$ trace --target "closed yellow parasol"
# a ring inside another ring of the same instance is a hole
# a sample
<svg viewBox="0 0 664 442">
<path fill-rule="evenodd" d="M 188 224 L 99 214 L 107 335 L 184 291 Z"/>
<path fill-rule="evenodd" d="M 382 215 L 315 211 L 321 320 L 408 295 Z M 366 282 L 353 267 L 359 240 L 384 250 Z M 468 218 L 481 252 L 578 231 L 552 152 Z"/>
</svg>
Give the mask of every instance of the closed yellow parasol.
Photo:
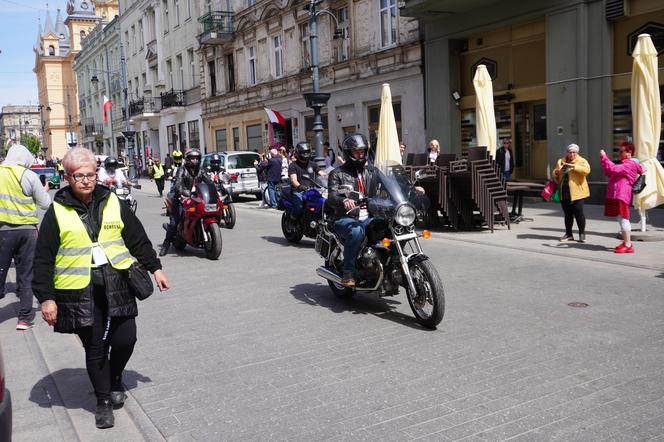
<svg viewBox="0 0 664 442">
<path fill-rule="evenodd" d="M 397 128 L 393 110 L 390 85 L 386 83 L 382 85 L 381 104 L 375 161 L 374 165 L 387 173 L 387 165 L 401 164 L 401 157 L 399 147 L 399 140 Z"/>
<path fill-rule="evenodd" d="M 493 97 L 493 90 L 491 78 L 487 70 L 485 65 L 480 64 L 477 68 L 473 81 L 476 97 L 476 124 L 477 146 L 486 146 L 492 158 L 495 158 L 497 138 L 494 106 Z"/>
</svg>

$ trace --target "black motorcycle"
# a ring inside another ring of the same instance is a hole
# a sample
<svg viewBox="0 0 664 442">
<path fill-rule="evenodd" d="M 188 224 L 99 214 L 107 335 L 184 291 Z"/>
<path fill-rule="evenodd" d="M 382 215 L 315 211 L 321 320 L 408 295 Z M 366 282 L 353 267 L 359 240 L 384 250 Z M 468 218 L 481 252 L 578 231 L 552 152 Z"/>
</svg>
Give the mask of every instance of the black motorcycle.
<svg viewBox="0 0 664 442">
<path fill-rule="evenodd" d="M 441 279 L 435 267 L 423 252 L 419 240 L 422 234 L 415 231 L 416 211 L 425 205 L 426 197 L 416 195 L 402 166 L 396 165 L 389 168 L 388 175 L 375 168 L 370 169 L 372 179 L 365 196 L 356 192 L 349 186 L 342 186 L 341 193 L 358 202 L 358 207 L 366 208 L 371 219 L 366 230 L 366 237 L 357 258 L 355 279 L 357 285 L 352 288 L 342 285 L 343 263 L 343 243 L 334 231 L 333 222 L 325 215 L 319 225 L 315 246 L 316 250 L 325 261 L 324 266 L 317 268 L 317 274 L 327 280 L 332 291 L 339 297 L 349 298 L 358 292 L 377 292 L 379 296 L 392 296 L 398 294 L 400 286 L 404 287 L 411 308 L 418 322 L 425 327 L 434 328 L 442 321 L 444 314 L 444 291 Z M 427 231 L 423 236 L 428 237 Z"/>
<path fill-rule="evenodd" d="M 315 238 L 317 234 L 318 223 L 322 219 L 323 209 L 327 194 L 327 177 L 318 176 L 314 179 L 306 175 L 301 177 L 309 188 L 303 192 L 303 208 L 297 216 L 294 213 L 294 201 L 292 195 L 292 190 L 289 183 L 281 185 L 278 208 L 283 211 L 281 222 L 282 231 L 286 239 L 292 243 L 298 243 L 304 235 L 310 238 Z"/>
</svg>

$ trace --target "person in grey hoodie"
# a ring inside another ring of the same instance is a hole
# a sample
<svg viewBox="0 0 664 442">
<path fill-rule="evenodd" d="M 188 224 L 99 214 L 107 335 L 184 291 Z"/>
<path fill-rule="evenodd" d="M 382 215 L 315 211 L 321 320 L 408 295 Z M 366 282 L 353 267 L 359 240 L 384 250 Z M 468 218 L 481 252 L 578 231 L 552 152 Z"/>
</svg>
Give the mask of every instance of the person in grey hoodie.
<svg viewBox="0 0 664 442">
<path fill-rule="evenodd" d="M 38 175 L 28 168 L 34 163 L 34 157 L 24 145 L 12 144 L 4 161 L 0 166 L 0 298 L 4 297 L 6 277 L 13 258 L 16 268 L 17 294 L 20 301 L 16 330 L 26 330 L 33 326 L 34 314 L 32 307 L 33 303 L 33 294 L 31 286 L 34 252 L 37 239 L 37 206 L 46 210 L 52 202 L 48 192 L 48 184 L 42 184 Z"/>
</svg>

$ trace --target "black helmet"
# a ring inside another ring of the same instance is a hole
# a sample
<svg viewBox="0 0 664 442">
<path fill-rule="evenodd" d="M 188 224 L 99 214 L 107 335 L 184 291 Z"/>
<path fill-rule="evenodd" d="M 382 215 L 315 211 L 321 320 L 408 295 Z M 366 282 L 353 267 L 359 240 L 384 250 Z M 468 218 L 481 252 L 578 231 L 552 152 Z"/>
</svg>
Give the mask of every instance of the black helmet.
<svg viewBox="0 0 664 442">
<path fill-rule="evenodd" d="M 210 168 L 211 171 L 215 172 L 219 172 L 221 169 L 221 157 L 219 154 L 215 153 L 213 154 L 212 154 L 209 160 Z"/>
<path fill-rule="evenodd" d="M 305 163 L 309 161 L 311 157 L 311 148 L 309 143 L 303 141 L 296 144 L 295 151 L 297 160 L 303 163 Z"/>
<path fill-rule="evenodd" d="M 201 152 L 197 149 L 191 149 L 185 153 L 184 159 L 184 163 L 185 167 L 191 170 L 193 167 L 193 171 L 197 172 L 200 166 L 201 158 Z"/>
<path fill-rule="evenodd" d="M 367 159 L 368 143 L 364 135 L 357 133 L 351 133 L 346 135 L 343 141 L 342 148 L 344 159 L 359 168 L 364 166 Z M 356 150 L 364 150 L 364 155 L 360 158 L 355 158 L 351 153 Z"/>
<path fill-rule="evenodd" d="M 182 163 L 182 153 L 179 151 L 178 150 L 174 150 L 172 154 L 173 163 L 177 166 L 181 165 Z"/>
<path fill-rule="evenodd" d="M 118 168 L 118 161 L 115 157 L 109 156 L 104 160 L 104 167 L 107 171 L 112 173 L 113 172 Z"/>
</svg>

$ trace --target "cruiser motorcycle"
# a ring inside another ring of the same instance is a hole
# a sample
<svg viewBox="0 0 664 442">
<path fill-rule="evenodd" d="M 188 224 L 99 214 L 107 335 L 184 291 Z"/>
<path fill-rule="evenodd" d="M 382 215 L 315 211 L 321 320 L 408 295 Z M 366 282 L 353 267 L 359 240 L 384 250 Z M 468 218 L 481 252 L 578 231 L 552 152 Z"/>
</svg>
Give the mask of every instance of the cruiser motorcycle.
<svg viewBox="0 0 664 442">
<path fill-rule="evenodd" d="M 408 301 L 418 323 L 429 328 L 434 328 L 442 321 L 444 314 L 444 291 L 441 279 L 434 265 L 424 253 L 420 244 L 420 237 L 427 238 L 431 235 L 426 230 L 421 233 L 415 231 L 417 209 L 426 204 L 426 197 L 417 195 L 413 189 L 402 166 L 393 164 L 386 174 L 375 168 L 370 168 L 371 182 L 367 187 L 367 195 L 356 192 L 349 186 L 342 186 L 341 193 L 357 201 L 359 207 L 350 211 L 349 215 L 360 207 L 367 209 L 371 220 L 366 230 L 366 236 L 358 256 L 355 276 L 356 286 L 352 288 L 342 285 L 343 254 L 344 244 L 340 237 L 335 233 L 333 221 L 325 214 L 319 224 L 315 245 L 316 252 L 324 259 L 324 265 L 317 269 L 317 274 L 327 280 L 332 291 L 339 297 L 349 298 L 359 292 L 374 292 L 381 296 L 392 296 L 399 293 L 399 287 L 404 287 Z"/>
</svg>

